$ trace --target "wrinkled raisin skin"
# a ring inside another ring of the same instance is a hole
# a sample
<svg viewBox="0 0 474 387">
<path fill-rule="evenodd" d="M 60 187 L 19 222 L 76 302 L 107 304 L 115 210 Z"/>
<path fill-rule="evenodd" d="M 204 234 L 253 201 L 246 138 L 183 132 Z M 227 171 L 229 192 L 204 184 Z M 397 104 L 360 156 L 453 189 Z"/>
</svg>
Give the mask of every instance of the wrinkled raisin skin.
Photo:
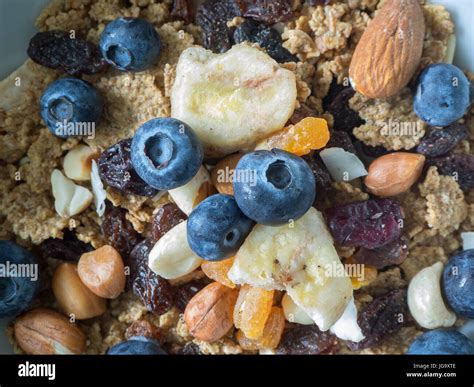
<svg viewBox="0 0 474 387">
<path fill-rule="evenodd" d="M 118 207 L 114 207 L 109 204 L 107 207 L 103 217 L 102 226 L 102 231 L 106 241 L 106 243 L 110 245 L 116 249 L 124 260 L 127 260 L 132 250 L 141 240 L 139 235 L 133 227 L 130 221 L 126 220 L 126 215 L 127 211 Z"/>
<path fill-rule="evenodd" d="M 431 158 L 443 156 L 453 149 L 458 143 L 468 137 L 468 131 L 465 125 L 456 123 L 440 129 L 433 129 L 426 135 L 425 135 L 416 149 L 416 152 Z"/>
<path fill-rule="evenodd" d="M 341 148 L 348 152 L 355 154 L 356 154 L 356 150 L 353 144 L 350 135 L 346 132 L 342 131 L 338 131 L 334 130 L 331 134 L 330 140 L 326 146 L 326 148 L 337 147 Z"/>
<path fill-rule="evenodd" d="M 294 111 L 293 115 L 289 118 L 288 124 L 294 125 L 298 123 L 305 118 L 310 117 L 317 117 L 318 115 L 316 111 L 307 105 L 303 103 L 299 104 L 301 105 L 298 109 Z"/>
<path fill-rule="evenodd" d="M 327 209 L 325 213 L 329 228 L 333 236 L 336 243 L 342 246 L 355 247 L 364 247 L 368 249 L 374 249 L 385 245 L 399 238 L 402 232 L 404 215 L 399 202 L 391 199 L 370 199 L 372 200 L 363 201 L 347 204 L 343 206 L 337 206 Z"/>
<path fill-rule="evenodd" d="M 37 63 L 44 66 L 62 71 L 70 75 L 91 74 L 95 74 L 103 71 L 107 68 L 107 64 L 103 58 L 97 46 L 92 43 L 77 37 L 71 38 L 70 33 L 63 31 L 53 30 L 35 34 L 30 41 L 28 49 L 28 54 L 31 59 Z"/>
<path fill-rule="evenodd" d="M 189 342 L 184 345 L 184 346 L 179 352 L 178 354 L 181 355 L 200 355 L 202 354 L 198 345 L 192 342 Z"/>
<path fill-rule="evenodd" d="M 285 330 L 276 352 L 279 354 L 292 355 L 312 355 L 333 353 L 337 352 L 338 343 L 336 338 L 328 332 L 321 332 L 316 325 L 305 325 L 291 324 Z"/>
<path fill-rule="evenodd" d="M 174 203 L 166 203 L 160 207 L 156 213 L 153 218 L 152 225 L 152 235 L 154 240 L 157 241 L 170 230 L 177 225 L 188 218 Z"/>
<path fill-rule="evenodd" d="M 236 0 L 236 1 L 240 8 L 243 16 L 252 18 L 266 24 L 274 24 L 278 22 L 283 22 L 288 20 L 293 16 L 292 8 L 292 4 L 290 0 Z"/>
<path fill-rule="evenodd" d="M 210 282 L 204 279 L 202 280 L 194 280 L 178 286 L 174 288 L 174 303 L 177 308 L 180 312 L 184 312 L 187 305 L 193 296 L 196 294 Z"/>
<path fill-rule="evenodd" d="M 363 124 L 364 124 L 364 120 L 362 120 L 358 113 L 349 107 L 349 100 L 354 96 L 355 92 L 351 87 L 346 87 L 337 94 L 327 108 L 327 111 L 333 115 L 334 121 L 333 130 L 338 131 L 344 131 L 352 135 L 353 129 Z"/>
<path fill-rule="evenodd" d="M 406 237 L 403 236 L 396 240 L 378 248 L 370 250 L 362 247 L 354 254 L 353 258 L 355 262 L 376 267 L 379 270 L 391 265 L 399 265 L 404 262 L 408 254 L 408 241 Z"/>
<path fill-rule="evenodd" d="M 171 12 L 171 16 L 175 18 L 184 20 L 187 23 L 191 23 L 193 20 L 193 14 L 192 1 L 190 0 L 174 0 L 173 2 L 173 6 Z"/>
<path fill-rule="evenodd" d="M 122 193 L 150 197 L 154 196 L 159 192 L 147 184 L 141 179 L 133 168 L 130 155 L 131 139 L 125 139 L 106 149 L 100 156 L 98 160 L 98 168 L 101 179 L 109 186 L 116 189 Z"/>
<path fill-rule="evenodd" d="M 82 254 L 92 251 L 93 247 L 89 244 L 87 244 L 77 239 L 76 235 L 71 230 L 65 230 L 63 239 L 51 238 L 47 239 L 40 244 L 39 248 L 41 255 L 44 259 L 49 258 L 73 262 L 78 261 Z"/>
<path fill-rule="evenodd" d="M 124 263 L 129 269 L 129 274 L 127 277 L 127 290 L 132 289 L 134 281 L 137 275 L 140 265 L 148 260 L 148 256 L 154 245 L 154 242 L 150 239 L 145 239 L 137 244 L 132 250 L 129 255 L 128 258 L 124 258 Z"/>
<path fill-rule="evenodd" d="M 329 173 L 323 163 L 318 158 L 316 154 L 311 154 L 302 157 L 307 163 L 311 169 L 316 181 L 316 191 L 317 193 L 314 205 L 318 204 L 318 201 L 328 196 L 333 192 L 332 181 Z"/>
<path fill-rule="evenodd" d="M 398 331 L 408 322 L 409 314 L 407 304 L 407 295 L 405 289 L 395 289 L 375 299 L 363 309 L 358 318 L 358 323 L 365 337 L 360 343 L 351 342 L 347 342 L 347 345 L 350 350 L 355 351 L 375 346 L 382 341 L 385 337 Z"/>
<path fill-rule="evenodd" d="M 426 162 L 427 167 L 432 166 L 436 166 L 438 171 L 441 175 L 450 176 L 454 177 L 463 191 L 467 192 L 474 187 L 474 155 L 466 154 L 454 154 L 446 157 L 430 159 Z"/>
</svg>

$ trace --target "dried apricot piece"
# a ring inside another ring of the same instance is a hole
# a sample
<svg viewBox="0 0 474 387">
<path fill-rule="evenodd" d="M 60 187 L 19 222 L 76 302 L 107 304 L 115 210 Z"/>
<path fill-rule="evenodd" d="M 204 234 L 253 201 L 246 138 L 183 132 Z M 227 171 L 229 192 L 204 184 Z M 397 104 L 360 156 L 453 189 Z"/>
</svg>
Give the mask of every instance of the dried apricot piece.
<svg viewBox="0 0 474 387">
<path fill-rule="evenodd" d="M 231 267 L 234 261 L 234 257 L 220 261 L 206 261 L 202 263 L 201 268 L 205 275 L 211 279 L 220 283 L 230 288 L 235 288 L 236 285 L 230 280 L 227 274 Z"/>
<path fill-rule="evenodd" d="M 316 150 L 324 148 L 329 141 L 330 135 L 327 122 L 324 119 L 315 117 L 306 117 L 294 125 L 291 125 L 265 139 L 257 145 L 256 149 L 263 149 L 270 150 L 274 148 L 278 148 L 300 156 L 306 155 L 312 150 Z"/>
<path fill-rule="evenodd" d="M 279 307 L 272 307 L 271 311 L 264 328 L 262 336 L 258 339 L 254 340 L 250 339 L 240 330 L 236 333 L 236 339 L 243 350 L 274 349 L 278 347 L 285 325 L 285 319 L 283 309 Z"/>
<path fill-rule="evenodd" d="M 266 322 L 270 314 L 272 307 L 274 294 L 274 290 L 268 290 L 252 287 L 248 285 L 244 285 L 240 290 L 234 311 L 234 324 L 237 328 L 241 329 L 246 337 L 250 339 L 257 339 L 262 336 Z"/>
</svg>

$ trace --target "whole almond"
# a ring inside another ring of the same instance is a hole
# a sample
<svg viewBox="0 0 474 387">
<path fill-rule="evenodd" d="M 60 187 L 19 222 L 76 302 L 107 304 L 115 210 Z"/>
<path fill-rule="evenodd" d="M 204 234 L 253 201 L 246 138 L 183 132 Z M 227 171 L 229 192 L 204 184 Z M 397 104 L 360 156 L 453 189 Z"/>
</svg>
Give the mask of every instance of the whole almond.
<svg viewBox="0 0 474 387">
<path fill-rule="evenodd" d="M 238 162 L 243 156 L 243 154 L 233 154 L 223 159 L 216 164 L 211 173 L 211 179 L 213 184 L 216 188 L 219 193 L 223 194 L 234 195 L 233 186 L 233 174 Z"/>
<path fill-rule="evenodd" d="M 22 350 L 28 354 L 39 355 L 64 354 L 79 354 L 84 353 L 86 346 L 86 338 L 83 332 L 74 324 L 70 322 L 68 318 L 54 311 L 40 308 L 32 310 L 17 318 L 14 324 L 14 333 L 15 339 Z"/>
<path fill-rule="evenodd" d="M 357 45 L 350 65 L 349 76 L 356 91 L 370 98 L 385 98 L 396 94 L 409 83 L 420 63 L 422 53 L 425 30 L 425 23 L 423 14 L 418 0 L 389 0 L 378 12 L 365 31 Z"/>
<path fill-rule="evenodd" d="M 219 283 L 215 282 L 210 284 L 197 293 L 189 302 L 185 309 L 184 316 L 186 325 L 191 335 L 200 340 L 210 342 L 216 341 L 224 336 L 233 327 L 233 313 L 238 294 L 237 290 L 229 288 Z"/>
<path fill-rule="evenodd" d="M 377 196 L 384 197 L 394 196 L 402 193 L 408 190 L 418 179 L 421 175 L 425 159 L 424 155 L 405 152 L 396 152 L 379 157 L 373 161 L 369 167 L 368 174 L 365 179 L 364 182 L 370 192 Z"/>
</svg>

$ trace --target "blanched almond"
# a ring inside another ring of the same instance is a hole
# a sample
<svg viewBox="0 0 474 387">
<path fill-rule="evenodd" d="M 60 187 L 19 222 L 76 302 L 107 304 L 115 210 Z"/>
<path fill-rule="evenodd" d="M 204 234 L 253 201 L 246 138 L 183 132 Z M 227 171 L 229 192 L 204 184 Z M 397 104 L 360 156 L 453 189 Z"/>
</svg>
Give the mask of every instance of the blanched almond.
<svg viewBox="0 0 474 387">
<path fill-rule="evenodd" d="M 378 157 L 369 167 L 368 174 L 364 181 L 369 191 L 375 195 L 382 197 L 394 196 L 402 193 L 408 190 L 418 179 L 422 173 L 425 157 L 419 154 L 404 152 L 397 152 Z"/>
</svg>

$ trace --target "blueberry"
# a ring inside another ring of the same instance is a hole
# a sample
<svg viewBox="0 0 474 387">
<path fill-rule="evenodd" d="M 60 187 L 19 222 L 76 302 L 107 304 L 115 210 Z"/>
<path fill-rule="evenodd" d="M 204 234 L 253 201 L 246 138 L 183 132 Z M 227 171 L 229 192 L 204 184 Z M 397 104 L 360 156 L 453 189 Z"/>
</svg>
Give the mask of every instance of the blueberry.
<svg viewBox="0 0 474 387">
<path fill-rule="evenodd" d="M 148 184 L 157 190 L 170 190 L 183 185 L 190 181 L 198 171 L 201 166 L 203 158 L 203 150 L 198 138 L 190 127 L 181 121 L 171 118 L 158 118 L 149 121 L 139 127 L 132 140 L 131 153 L 132 164 L 139 176 Z"/>
<path fill-rule="evenodd" d="M 27 250 L 11 241 L 2 240 L 0 243 L 0 318 L 4 318 L 13 317 L 27 309 L 31 304 L 39 290 L 40 286 L 39 268 L 37 263 L 37 259 Z"/>
<path fill-rule="evenodd" d="M 275 149 L 271 151 L 261 150 L 249 153 L 241 158 L 234 172 L 234 195 L 238 205 L 245 215 L 259 223 L 274 226 L 283 224 L 291 220 L 295 220 L 304 215 L 311 206 L 315 198 L 315 178 L 309 166 L 302 158 L 281 150 Z"/>
<path fill-rule="evenodd" d="M 228 258 L 234 255 L 242 244 L 254 225 L 253 221 L 245 216 L 239 208 L 235 200 L 232 196 L 220 194 L 216 194 L 209 197 L 202 202 L 193 210 L 188 219 L 187 226 L 187 234 L 188 242 L 192 250 L 198 255 L 204 259 L 211 261 L 217 261 Z"/>
<path fill-rule="evenodd" d="M 415 355 L 474 355 L 474 345 L 468 338 L 458 331 L 443 329 L 437 329 L 426 332 L 415 339 L 411 344 L 406 354 Z"/>
<path fill-rule="evenodd" d="M 154 340 L 141 336 L 134 336 L 128 340 L 117 344 L 110 348 L 107 352 L 108 355 L 166 355 L 166 352 L 162 350 L 158 341 Z"/>
<path fill-rule="evenodd" d="M 55 135 L 62 138 L 66 138 L 72 135 L 90 135 L 94 133 L 90 130 L 95 130 L 95 125 L 99 120 L 102 114 L 103 108 L 103 100 L 101 96 L 93 86 L 89 83 L 80 79 L 74 78 L 62 78 L 50 84 L 44 92 L 40 100 L 40 113 L 42 118 L 51 132 Z"/>
<path fill-rule="evenodd" d="M 474 249 L 469 249 L 456 254 L 449 260 L 444 269 L 442 285 L 445 297 L 451 307 L 458 316 L 470 318 L 474 318 Z"/>
<path fill-rule="evenodd" d="M 470 105 L 470 84 L 467 78 L 461 70 L 455 66 L 450 64 L 440 63 L 431 65 L 424 69 L 419 78 L 414 99 L 414 111 L 421 119 L 434 126 L 446 126 L 451 124 L 461 118 L 466 112 Z"/>
<path fill-rule="evenodd" d="M 120 70 L 137 72 L 146 70 L 155 64 L 159 57 L 161 49 L 161 43 L 160 38 L 153 25 L 143 19 L 131 18 L 118 18 L 109 23 L 105 28 L 101 35 L 99 44 L 102 55 L 106 61 Z"/>
</svg>

